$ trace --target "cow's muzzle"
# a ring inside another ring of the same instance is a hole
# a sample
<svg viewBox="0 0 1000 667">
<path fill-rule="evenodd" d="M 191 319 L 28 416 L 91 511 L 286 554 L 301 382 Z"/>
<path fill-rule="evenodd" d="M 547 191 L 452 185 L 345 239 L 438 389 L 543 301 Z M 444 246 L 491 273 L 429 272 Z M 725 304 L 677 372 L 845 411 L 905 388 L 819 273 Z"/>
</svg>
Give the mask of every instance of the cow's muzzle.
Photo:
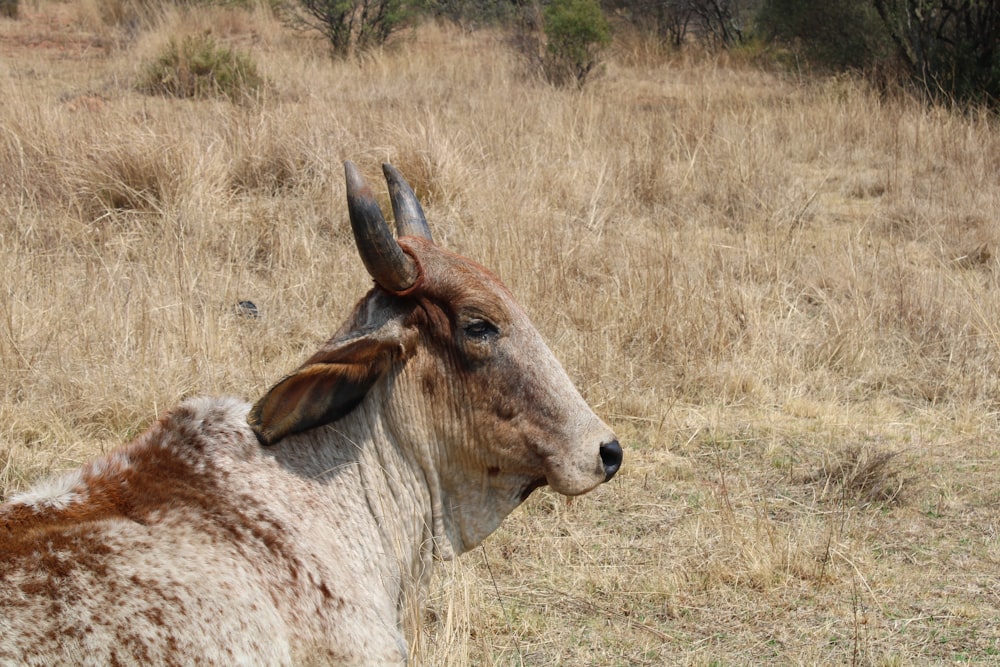
<svg viewBox="0 0 1000 667">
<path fill-rule="evenodd" d="M 618 471 L 621 466 L 623 455 L 622 449 L 617 439 L 601 445 L 599 451 L 605 474 L 605 482 L 610 481 Z"/>
</svg>

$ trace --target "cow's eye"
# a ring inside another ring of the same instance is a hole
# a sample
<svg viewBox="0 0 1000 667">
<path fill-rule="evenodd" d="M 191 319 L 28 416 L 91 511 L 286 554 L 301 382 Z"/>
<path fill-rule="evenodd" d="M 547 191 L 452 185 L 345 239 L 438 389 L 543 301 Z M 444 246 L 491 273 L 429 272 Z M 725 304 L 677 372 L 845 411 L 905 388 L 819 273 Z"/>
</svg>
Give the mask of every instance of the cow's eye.
<svg viewBox="0 0 1000 667">
<path fill-rule="evenodd" d="M 479 319 L 471 321 L 464 326 L 464 332 L 470 338 L 481 340 L 486 340 L 496 336 L 499 332 L 497 326 L 487 320 Z"/>
</svg>

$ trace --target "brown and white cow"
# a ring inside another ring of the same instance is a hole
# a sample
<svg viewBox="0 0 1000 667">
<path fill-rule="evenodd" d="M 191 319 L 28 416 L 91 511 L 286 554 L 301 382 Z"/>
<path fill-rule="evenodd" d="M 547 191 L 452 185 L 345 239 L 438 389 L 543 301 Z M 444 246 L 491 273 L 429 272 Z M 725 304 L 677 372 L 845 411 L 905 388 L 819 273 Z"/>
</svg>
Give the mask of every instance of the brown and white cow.
<svg viewBox="0 0 1000 667">
<path fill-rule="evenodd" d="M 329 342 L 252 406 L 235 399 L 196 398 L 182 403 L 131 444 L 58 479 L 40 485 L 0 506 L 0 665 L 282 665 L 295 664 L 384 665 L 405 663 L 408 652 L 402 629 L 403 607 L 423 588 L 434 557 L 449 558 L 475 547 L 537 487 L 546 484 L 564 495 L 581 494 L 610 479 L 621 465 L 622 451 L 612 431 L 589 408 L 507 289 L 486 268 L 434 245 L 414 192 L 390 165 L 384 165 L 400 239 L 394 239 L 371 192 L 352 163 L 345 164 L 351 222 L 361 257 L 376 283 Z"/>
</svg>

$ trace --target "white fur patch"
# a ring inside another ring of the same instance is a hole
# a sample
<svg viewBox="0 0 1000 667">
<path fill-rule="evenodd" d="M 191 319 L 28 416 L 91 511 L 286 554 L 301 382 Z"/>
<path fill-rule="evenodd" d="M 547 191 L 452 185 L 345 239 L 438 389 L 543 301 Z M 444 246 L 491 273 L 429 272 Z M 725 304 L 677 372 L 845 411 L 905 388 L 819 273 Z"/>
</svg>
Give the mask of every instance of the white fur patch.
<svg viewBox="0 0 1000 667">
<path fill-rule="evenodd" d="M 26 505 L 36 510 L 49 509 L 61 510 L 78 501 L 83 497 L 80 492 L 83 483 L 81 470 L 75 470 L 60 476 L 51 478 L 37 484 L 29 490 L 14 496 L 10 499 L 11 503 Z"/>
</svg>

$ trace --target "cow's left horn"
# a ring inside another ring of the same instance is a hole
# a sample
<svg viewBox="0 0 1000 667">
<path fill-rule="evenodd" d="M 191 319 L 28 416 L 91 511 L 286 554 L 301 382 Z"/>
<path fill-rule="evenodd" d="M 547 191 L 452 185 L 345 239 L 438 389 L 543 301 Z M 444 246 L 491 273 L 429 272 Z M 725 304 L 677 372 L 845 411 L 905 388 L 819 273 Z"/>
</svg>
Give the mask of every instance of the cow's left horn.
<svg viewBox="0 0 1000 667">
<path fill-rule="evenodd" d="M 345 161 L 345 169 L 347 196 L 350 221 L 359 253 L 368 272 L 380 287 L 395 293 L 404 292 L 415 285 L 420 276 L 420 270 L 415 260 L 404 252 L 393 236 L 385 220 L 374 195 L 357 168 L 351 161 Z"/>
<path fill-rule="evenodd" d="M 421 237 L 433 241 L 432 236 L 421 206 L 412 189 L 397 169 L 387 163 L 383 163 L 383 170 L 389 189 L 391 202 L 396 224 L 397 236 L 401 237 L 409 235 Z"/>
</svg>

